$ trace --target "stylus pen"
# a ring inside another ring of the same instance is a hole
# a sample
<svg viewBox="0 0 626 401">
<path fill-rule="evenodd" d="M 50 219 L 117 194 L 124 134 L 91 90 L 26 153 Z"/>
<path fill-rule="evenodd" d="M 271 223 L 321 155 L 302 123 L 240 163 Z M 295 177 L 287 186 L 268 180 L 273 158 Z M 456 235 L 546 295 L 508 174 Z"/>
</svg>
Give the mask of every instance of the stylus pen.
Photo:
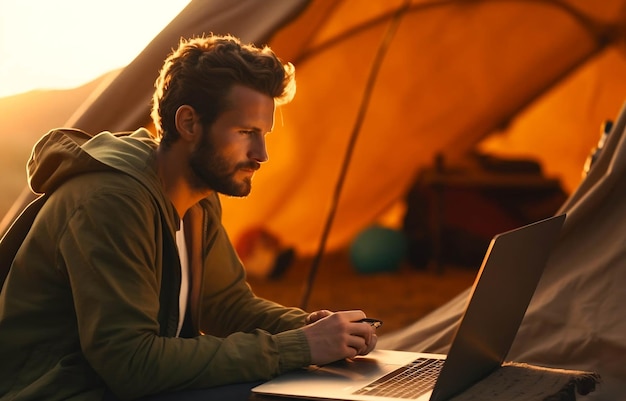
<svg viewBox="0 0 626 401">
<path fill-rule="evenodd" d="M 355 321 L 358 323 L 367 323 L 376 328 L 380 327 L 383 323 L 382 321 L 377 319 L 371 318 L 365 318 Z"/>
</svg>

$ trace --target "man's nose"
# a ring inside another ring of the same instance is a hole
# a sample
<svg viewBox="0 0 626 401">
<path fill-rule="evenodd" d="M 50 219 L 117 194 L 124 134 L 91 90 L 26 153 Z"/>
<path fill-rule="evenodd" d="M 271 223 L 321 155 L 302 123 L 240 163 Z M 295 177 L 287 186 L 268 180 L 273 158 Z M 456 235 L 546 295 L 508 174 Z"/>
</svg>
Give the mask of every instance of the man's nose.
<svg viewBox="0 0 626 401">
<path fill-rule="evenodd" d="M 253 147 L 251 149 L 248 156 L 252 159 L 260 163 L 263 163 L 269 160 L 265 139 L 260 140 L 254 141 Z"/>
</svg>

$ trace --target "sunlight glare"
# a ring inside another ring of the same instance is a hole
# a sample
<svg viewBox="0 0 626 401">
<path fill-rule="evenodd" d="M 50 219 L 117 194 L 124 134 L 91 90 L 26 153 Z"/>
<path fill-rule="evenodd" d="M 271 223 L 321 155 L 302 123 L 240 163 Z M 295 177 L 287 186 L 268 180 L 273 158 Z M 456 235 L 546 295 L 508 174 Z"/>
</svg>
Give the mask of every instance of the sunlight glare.
<svg viewBox="0 0 626 401">
<path fill-rule="evenodd" d="M 188 4 L 190 0 L 108 0 L 104 2 L 77 0 L 0 0 L 0 97 L 7 96 L 36 89 L 62 89 L 80 86 L 112 70 L 123 67 L 132 61 L 161 30 Z"/>
</svg>

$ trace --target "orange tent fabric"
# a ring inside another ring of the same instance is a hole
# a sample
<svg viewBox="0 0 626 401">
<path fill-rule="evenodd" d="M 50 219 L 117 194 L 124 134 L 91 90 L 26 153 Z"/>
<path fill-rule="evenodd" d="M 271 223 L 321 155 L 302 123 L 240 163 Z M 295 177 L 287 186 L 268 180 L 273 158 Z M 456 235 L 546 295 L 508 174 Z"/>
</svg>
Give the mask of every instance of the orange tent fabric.
<svg viewBox="0 0 626 401">
<path fill-rule="evenodd" d="M 598 139 L 600 123 L 616 112 L 624 97 L 626 64 L 623 49 L 626 0 L 613 0 L 590 3 L 583 0 L 495 1 L 410 0 L 371 1 L 367 0 L 263 1 L 245 0 L 234 4 L 216 1 L 192 1 L 139 56 L 107 84 L 96 89 L 65 124 L 93 132 L 104 130 L 129 130 L 148 123 L 148 109 L 154 76 L 161 62 L 181 36 L 199 35 L 205 32 L 233 33 L 248 42 L 267 43 L 297 68 L 298 90 L 295 101 L 278 111 L 275 131 L 269 138 L 270 160 L 256 176 L 253 191 L 248 199 L 224 199 L 224 222 L 234 241 L 250 227 L 264 226 L 301 254 L 315 253 L 330 207 L 343 162 L 349 162 L 328 242 L 329 251 L 347 245 L 361 229 L 388 215 L 389 209 L 402 212 L 402 198 L 419 170 L 431 164 L 435 153 L 453 161 L 472 149 L 539 159 L 547 176 L 559 178 L 568 192 L 576 189 L 585 158 Z M 351 138 L 355 141 L 350 160 L 345 159 Z"/>
<path fill-rule="evenodd" d="M 561 179 L 568 192 L 576 188 L 580 180 L 582 165 L 600 133 L 600 124 L 618 109 L 626 92 L 623 80 L 615 79 L 626 71 L 623 52 L 612 29 L 625 21 L 623 1 L 591 6 L 585 2 L 525 1 L 328 1 L 313 1 L 296 18 L 272 37 L 269 44 L 297 67 L 298 91 L 295 101 L 280 112 L 275 134 L 270 137 L 270 161 L 256 178 L 255 189 L 247 200 L 225 200 L 225 218 L 233 237 L 248 225 L 264 224 L 305 253 L 315 252 L 353 131 L 360 122 L 359 113 L 365 109 L 328 242 L 329 250 L 346 245 L 361 230 L 400 202 L 420 168 L 431 165 L 437 152 L 452 160 L 475 148 L 501 155 L 529 157 L 540 160 L 546 174 Z M 373 73 L 377 55 L 383 52 L 381 70 Z M 371 74 L 375 74 L 370 98 L 366 89 Z"/>
</svg>

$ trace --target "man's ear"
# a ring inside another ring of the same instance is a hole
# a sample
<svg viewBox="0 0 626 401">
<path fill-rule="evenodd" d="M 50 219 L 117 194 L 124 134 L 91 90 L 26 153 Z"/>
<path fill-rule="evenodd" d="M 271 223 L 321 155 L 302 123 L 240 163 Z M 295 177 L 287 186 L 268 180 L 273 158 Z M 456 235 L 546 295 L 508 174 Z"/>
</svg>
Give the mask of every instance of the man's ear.
<svg viewBox="0 0 626 401">
<path fill-rule="evenodd" d="M 181 139 L 192 142 L 196 140 L 196 135 L 195 126 L 199 121 L 200 116 L 196 112 L 194 108 L 188 105 L 182 105 L 177 109 L 175 117 L 175 122 L 176 128 L 180 135 Z"/>
</svg>

